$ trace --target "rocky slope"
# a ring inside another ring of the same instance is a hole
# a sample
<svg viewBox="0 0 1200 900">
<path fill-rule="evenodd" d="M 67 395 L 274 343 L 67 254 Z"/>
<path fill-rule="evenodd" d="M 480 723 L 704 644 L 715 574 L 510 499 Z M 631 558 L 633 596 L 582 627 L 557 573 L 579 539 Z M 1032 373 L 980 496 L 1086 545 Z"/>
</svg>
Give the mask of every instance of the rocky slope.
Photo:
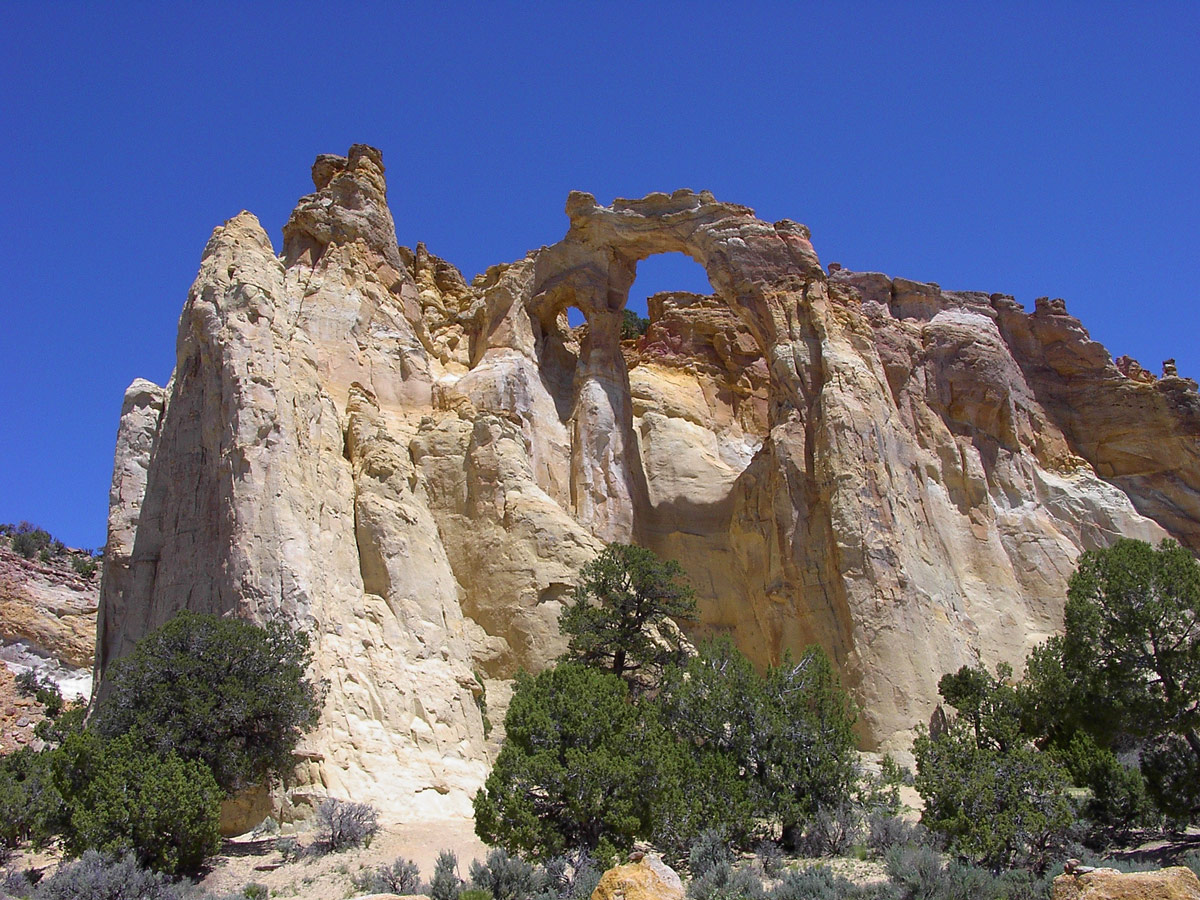
<svg viewBox="0 0 1200 900">
<path fill-rule="evenodd" d="M 175 374 L 164 389 L 140 380 L 127 393 L 118 437 L 97 648 L 97 673 L 181 607 L 260 620 L 278 615 L 314 632 L 317 675 L 331 680 L 330 698 L 291 802 L 325 792 L 374 800 L 395 820 L 464 812 L 488 765 L 477 697 L 484 684 L 548 664 L 563 648 L 556 617 L 580 567 L 608 540 L 638 541 L 684 564 L 702 602 L 697 636 L 726 631 L 760 664 L 816 640 L 829 651 L 861 704 L 864 745 L 901 748 L 934 708 L 938 676 L 967 662 L 1017 661 L 1060 623 L 1066 579 L 1079 553 L 1125 534 L 1152 540 L 1171 535 L 1200 551 L 1200 402 L 1195 383 L 1172 375 L 1156 380 L 1128 360 L 1119 368 L 1058 301 L 1040 301 L 1030 314 L 1006 296 L 943 291 L 936 285 L 821 267 L 804 225 L 760 222 L 750 210 L 685 190 L 600 206 L 590 194 L 570 194 L 566 237 L 468 282 L 430 252 L 397 247 L 379 151 L 356 144 L 346 157 L 320 156 L 313 168 L 315 192 L 299 200 L 278 253 L 253 215 L 243 212 L 213 232 L 180 321 Z M 682 251 L 706 267 L 714 295 L 664 294 L 652 297 L 647 335 L 622 344 L 620 317 L 641 258 Z M 582 311 L 587 325 L 570 329 L 567 308 Z"/>
<path fill-rule="evenodd" d="M 10 549 L 8 537 L 0 537 L 0 660 L 16 673 L 31 668 L 57 681 L 66 696 L 86 696 L 90 693 L 100 581 L 99 571 L 84 576 L 74 569 L 71 561 L 77 557 L 88 559 L 86 552 L 65 550 L 44 560 L 36 556 L 27 559 Z"/>
</svg>

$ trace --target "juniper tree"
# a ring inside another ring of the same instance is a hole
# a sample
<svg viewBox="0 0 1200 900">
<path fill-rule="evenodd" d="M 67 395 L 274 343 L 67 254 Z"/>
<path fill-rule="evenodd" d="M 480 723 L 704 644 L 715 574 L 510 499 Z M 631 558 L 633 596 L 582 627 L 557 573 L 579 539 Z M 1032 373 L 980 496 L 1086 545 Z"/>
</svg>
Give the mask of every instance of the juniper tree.
<svg viewBox="0 0 1200 900">
<path fill-rule="evenodd" d="M 615 675 L 625 680 L 636 693 L 657 685 L 666 666 L 686 661 L 683 638 L 675 621 L 693 619 L 698 615 L 693 593 L 683 580 L 685 574 L 677 562 L 663 560 L 646 548 L 612 542 L 591 562 L 582 569 L 574 595 L 560 616 L 560 627 L 570 638 L 565 658 Z"/>
</svg>

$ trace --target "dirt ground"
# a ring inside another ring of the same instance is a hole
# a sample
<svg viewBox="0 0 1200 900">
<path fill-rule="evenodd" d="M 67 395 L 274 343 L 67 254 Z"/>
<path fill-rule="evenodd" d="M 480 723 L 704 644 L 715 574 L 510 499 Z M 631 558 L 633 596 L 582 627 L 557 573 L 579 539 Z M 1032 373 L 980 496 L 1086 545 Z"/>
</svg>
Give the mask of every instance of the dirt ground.
<svg viewBox="0 0 1200 900">
<path fill-rule="evenodd" d="M 256 883 L 266 886 L 272 898 L 295 898 L 299 900 L 338 900 L 366 893 L 354 887 L 353 876 L 403 857 L 417 862 L 423 881 L 431 878 L 438 853 L 446 849 L 454 851 L 459 859 L 459 875 L 466 879 L 471 860 L 486 858 L 487 848 L 474 834 L 473 821 L 467 818 L 420 824 L 383 826 L 369 847 L 316 856 L 307 856 L 285 863 L 275 847 L 276 837 L 242 837 L 226 841 L 220 854 L 210 861 L 208 870 L 197 886 L 198 890 L 218 896 L 239 891 L 247 884 Z M 60 859 L 56 852 L 33 853 L 26 851 L 17 854 L 8 865 L 15 869 L 37 868 L 47 876 L 53 873 Z M 296 837 L 303 847 L 314 841 L 313 833 L 297 833 Z"/>
<path fill-rule="evenodd" d="M 252 881 L 269 887 L 272 897 L 318 900 L 348 897 L 360 892 L 353 888 L 353 877 L 364 871 L 392 863 L 400 857 L 416 861 L 424 881 L 431 877 L 438 854 L 447 849 L 454 851 L 459 859 L 460 876 L 466 878 L 471 860 L 486 858 L 487 848 L 474 834 L 474 822 L 466 818 L 415 825 L 384 826 L 369 847 L 318 856 L 308 856 L 283 864 L 279 852 L 274 849 L 275 839 L 238 838 L 226 843 L 200 886 L 215 894 L 237 890 Z M 295 836 L 304 847 L 314 841 L 313 833 L 300 833 Z"/>
</svg>

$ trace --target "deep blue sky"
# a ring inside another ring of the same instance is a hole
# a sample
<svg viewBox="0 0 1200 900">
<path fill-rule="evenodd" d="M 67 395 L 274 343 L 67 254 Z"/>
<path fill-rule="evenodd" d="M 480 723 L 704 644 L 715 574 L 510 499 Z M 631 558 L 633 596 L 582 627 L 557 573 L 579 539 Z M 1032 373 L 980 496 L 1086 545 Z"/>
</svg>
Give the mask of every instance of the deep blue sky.
<svg viewBox="0 0 1200 900">
<path fill-rule="evenodd" d="M 810 225 L 821 260 L 963 288 L 1011 293 L 1031 308 L 1035 296 L 1058 296 L 1115 355 L 1128 352 L 1156 373 L 1163 358 L 1177 356 L 1181 375 L 1200 376 L 1196 342 L 1200 189 L 1200 3 L 979 4 L 733 4 L 692 1 L 678 4 L 307 4 L 7 3 L 0 47 L 0 138 L 5 148 L 0 239 L 5 258 L 0 283 L 0 521 L 32 520 L 75 546 L 102 545 L 113 447 L 123 388 L 137 375 L 164 383 L 171 373 L 178 316 L 210 229 L 245 207 L 257 213 L 275 241 L 294 201 L 309 190 L 313 156 L 365 141 L 383 149 L 400 243 L 422 241 L 470 275 L 562 237 L 566 192 L 587 189 L 603 201 L 685 186 L 754 207 L 764 219 L 792 218 Z M 639 279 L 635 292 L 694 286 L 693 271 Z"/>
</svg>

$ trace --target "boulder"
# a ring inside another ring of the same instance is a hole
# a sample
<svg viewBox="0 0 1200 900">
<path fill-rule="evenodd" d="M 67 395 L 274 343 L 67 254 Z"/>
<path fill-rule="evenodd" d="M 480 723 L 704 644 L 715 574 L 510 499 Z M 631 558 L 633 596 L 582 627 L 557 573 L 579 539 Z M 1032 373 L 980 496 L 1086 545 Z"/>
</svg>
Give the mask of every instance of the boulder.
<svg viewBox="0 0 1200 900">
<path fill-rule="evenodd" d="M 648 854 L 636 862 L 614 867 L 604 872 L 590 900 L 683 900 L 685 893 L 679 875 L 656 855 Z"/>
<path fill-rule="evenodd" d="M 1082 874 L 1063 874 L 1054 879 L 1051 900 L 1200 900 L 1200 880 L 1190 868 L 1178 866 L 1150 872 L 1122 873 L 1110 868 L 1101 868 Z"/>
</svg>

